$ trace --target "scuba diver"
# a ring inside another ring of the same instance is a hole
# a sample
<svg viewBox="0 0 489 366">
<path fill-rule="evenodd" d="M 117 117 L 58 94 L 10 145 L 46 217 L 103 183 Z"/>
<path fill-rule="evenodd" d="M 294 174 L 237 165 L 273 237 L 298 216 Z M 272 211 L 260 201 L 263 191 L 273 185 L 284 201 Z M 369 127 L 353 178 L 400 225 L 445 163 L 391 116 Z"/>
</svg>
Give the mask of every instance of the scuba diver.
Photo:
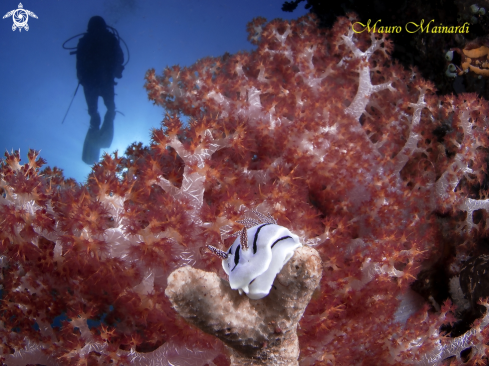
<svg viewBox="0 0 489 366">
<path fill-rule="evenodd" d="M 109 148 L 112 142 L 114 133 L 115 104 L 114 95 L 115 78 L 121 79 L 124 66 L 124 55 L 120 46 L 120 38 L 116 30 L 107 26 L 105 20 L 99 16 L 92 16 L 88 22 L 87 31 L 79 41 L 75 51 L 76 55 L 76 67 L 79 84 L 83 86 L 86 101 L 90 118 L 90 125 L 84 141 L 82 159 L 85 163 L 90 165 L 98 162 L 101 148 Z M 107 110 L 101 127 L 101 119 L 98 109 L 98 96 L 102 97 Z"/>
</svg>

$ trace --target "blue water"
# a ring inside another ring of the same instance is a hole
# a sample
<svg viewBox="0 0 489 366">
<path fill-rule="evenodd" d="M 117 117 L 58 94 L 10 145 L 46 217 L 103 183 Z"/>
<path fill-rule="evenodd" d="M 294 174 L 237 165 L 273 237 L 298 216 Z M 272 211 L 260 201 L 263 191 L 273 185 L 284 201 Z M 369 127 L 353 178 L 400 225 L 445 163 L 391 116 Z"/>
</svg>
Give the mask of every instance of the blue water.
<svg viewBox="0 0 489 366">
<path fill-rule="evenodd" d="M 116 115 L 114 140 L 108 152 L 118 151 L 122 154 L 130 143 L 138 140 L 148 145 L 151 128 L 159 126 L 165 110 L 150 103 L 143 87 L 145 71 L 154 67 L 159 74 L 166 65 L 190 65 L 204 56 L 220 56 L 226 52 L 234 53 L 240 50 L 250 50 L 254 47 L 247 41 L 246 25 L 253 17 L 262 16 L 269 20 L 279 17 L 286 19 L 296 18 L 307 13 L 302 4 L 293 14 L 280 11 L 283 0 L 248 0 L 244 1 L 226 0 L 61 0 L 22 0 L 23 8 L 34 13 L 38 18 L 28 17 L 29 30 L 12 30 L 13 21 L 11 16 L 0 20 L 0 153 L 20 149 L 23 163 L 29 148 L 39 150 L 50 166 L 56 166 L 64 170 L 64 175 L 84 183 L 91 168 L 81 161 L 83 142 L 89 123 L 89 118 L 82 88 L 79 89 L 64 124 L 61 123 L 77 85 L 75 57 L 61 47 L 65 40 L 86 30 L 88 20 L 94 15 L 102 15 L 108 24 L 116 28 L 129 47 L 130 59 L 115 89 L 116 94 L 115 101 L 117 110 L 124 113 Z M 0 12 L 2 16 L 18 7 L 18 1 L 4 0 L 0 4 Z M 99 110 L 103 118 L 105 108 L 99 99 Z M 69 45 L 76 46 L 78 40 L 73 40 Z"/>
</svg>

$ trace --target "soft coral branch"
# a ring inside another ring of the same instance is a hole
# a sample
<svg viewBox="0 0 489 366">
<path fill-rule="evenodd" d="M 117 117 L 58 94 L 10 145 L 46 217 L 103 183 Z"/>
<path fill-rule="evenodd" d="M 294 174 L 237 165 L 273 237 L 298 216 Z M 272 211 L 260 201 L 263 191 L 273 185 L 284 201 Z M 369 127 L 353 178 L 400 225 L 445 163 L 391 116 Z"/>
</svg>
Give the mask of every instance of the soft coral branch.
<svg viewBox="0 0 489 366">
<path fill-rule="evenodd" d="M 165 295 L 168 275 L 177 268 L 189 265 L 224 276 L 220 264 L 201 249 L 210 244 L 225 250 L 231 243 L 231 234 L 242 229 L 238 222 L 249 209 L 270 213 L 307 245 L 314 245 L 323 261 L 323 278 L 299 324 L 300 364 L 437 364 L 469 345 L 481 356 L 488 338 L 485 318 L 474 325 L 464 338 L 444 339 L 439 326 L 454 321 L 440 304 L 445 300 L 418 296 L 410 287 L 422 270 L 431 270 L 440 259 L 447 272 L 457 275 L 464 262 L 479 251 L 478 243 L 487 236 L 489 207 L 485 194 L 489 142 L 486 134 L 488 104 L 472 95 L 439 97 L 415 70 L 404 70 L 388 57 L 392 46 L 384 36 L 352 33 L 350 19 L 341 17 L 330 31 L 317 30 L 314 19 L 306 16 L 292 22 L 256 20 L 249 26 L 250 38 L 256 45 L 254 52 L 202 59 L 192 66 L 166 68 L 161 76 L 150 70 L 146 76 L 149 98 L 169 111 L 161 128 L 153 130 L 150 148 L 133 143 L 124 156 L 107 155 L 94 167 L 85 186 L 64 178 L 58 168 L 40 170 L 43 162 L 34 151 L 29 152 L 27 164 L 20 164 L 20 153 L 7 154 L 0 166 L 0 258 L 2 293 L 0 345 L 6 365 L 31 363 L 31 355 L 52 354 L 62 364 L 147 364 L 174 360 L 177 354 L 192 364 L 229 364 L 222 344 L 185 323 L 174 311 Z M 184 128 L 177 113 L 188 115 L 193 122 Z M 49 325 L 64 316 L 61 326 Z"/>
</svg>

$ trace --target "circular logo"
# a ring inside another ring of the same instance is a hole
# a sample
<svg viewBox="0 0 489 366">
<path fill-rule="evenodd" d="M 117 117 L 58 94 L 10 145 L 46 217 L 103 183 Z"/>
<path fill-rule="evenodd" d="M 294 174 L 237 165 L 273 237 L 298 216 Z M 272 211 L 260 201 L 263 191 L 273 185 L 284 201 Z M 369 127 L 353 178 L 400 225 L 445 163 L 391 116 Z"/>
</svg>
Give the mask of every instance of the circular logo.
<svg viewBox="0 0 489 366">
<path fill-rule="evenodd" d="M 28 20 L 28 16 L 27 12 L 23 9 L 19 9 L 16 9 L 12 17 L 13 17 L 13 21 L 16 26 L 20 28 L 22 28 L 27 25 Z"/>
</svg>

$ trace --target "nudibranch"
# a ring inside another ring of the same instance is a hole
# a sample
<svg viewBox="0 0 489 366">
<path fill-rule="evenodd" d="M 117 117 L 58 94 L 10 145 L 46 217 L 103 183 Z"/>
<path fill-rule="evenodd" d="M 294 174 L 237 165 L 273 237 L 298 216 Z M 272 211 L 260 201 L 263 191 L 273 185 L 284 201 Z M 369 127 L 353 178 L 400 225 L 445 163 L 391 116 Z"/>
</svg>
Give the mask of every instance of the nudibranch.
<svg viewBox="0 0 489 366">
<path fill-rule="evenodd" d="M 231 288 L 245 294 L 251 299 L 261 299 L 269 294 L 276 276 L 293 255 L 295 250 L 302 246 L 297 236 L 284 227 L 279 225 L 271 215 L 265 215 L 255 210 L 251 210 L 259 219 L 247 218 L 238 222 L 246 226 L 239 232 L 238 237 L 226 252 L 210 245 L 207 246 L 213 253 L 221 258 L 224 271 L 228 274 Z"/>
</svg>

